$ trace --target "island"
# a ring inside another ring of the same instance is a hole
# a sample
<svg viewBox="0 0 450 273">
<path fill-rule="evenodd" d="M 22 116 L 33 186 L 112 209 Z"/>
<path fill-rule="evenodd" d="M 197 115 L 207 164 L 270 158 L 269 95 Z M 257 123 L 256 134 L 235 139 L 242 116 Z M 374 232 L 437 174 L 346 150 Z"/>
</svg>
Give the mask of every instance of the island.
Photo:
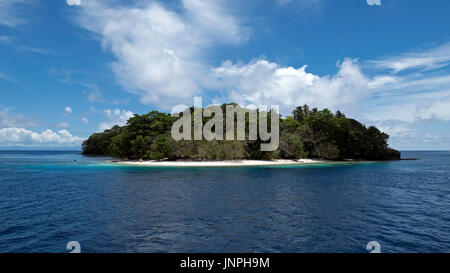
<svg viewBox="0 0 450 273">
<path fill-rule="evenodd" d="M 147 114 L 141 115 L 136 114 L 128 120 L 125 126 L 115 126 L 103 132 L 91 135 L 82 145 L 82 153 L 86 155 L 98 155 L 115 157 L 130 162 L 178 162 L 179 166 L 188 165 L 184 162 L 223 162 L 225 166 L 230 162 L 239 162 L 250 161 L 257 165 L 256 161 L 278 162 L 282 165 L 291 162 L 313 163 L 323 161 L 366 161 L 401 160 L 401 153 L 389 147 L 388 142 L 389 136 L 374 126 L 366 126 L 355 119 L 349 118 L 339 111 L 333 113 L 328 109 L 321 110 L 304 105 L 295 108 L 292 112 L 292 116 L 279 117 L 279 147 L 273 151 L 261 151 L 260 146 L 265 141 L 259 140 L 189 140 L 174 140 L 171 135 L 171 127 L 184 113 L 180 113 L 177 118 L 170 114 L 157 111 L 152 111 Z M 203 117 L 202 121 L 205 125 L 212 117 Z M 229 105 L 241 107 L 233 103 L 219 106 L 224 109 Z M 188 111 L 194 112 L 196 108 L 192 107 Z M 247 125 L 245 134 L 249 134 Z M 248 114 L 245 121 L 248 122 Z"/>
</svg>

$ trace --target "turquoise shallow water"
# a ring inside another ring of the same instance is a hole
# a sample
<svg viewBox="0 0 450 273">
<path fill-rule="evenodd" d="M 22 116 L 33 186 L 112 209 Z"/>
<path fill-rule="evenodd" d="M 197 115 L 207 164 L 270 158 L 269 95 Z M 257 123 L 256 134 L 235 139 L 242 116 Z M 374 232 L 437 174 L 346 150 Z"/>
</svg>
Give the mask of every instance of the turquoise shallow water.
<svg viewBox="0 0 450 273">
<path fill-rule="evenodd" d="M 325 164 L 296 167 L 206 168 L 145 168 L 120 166 L 105 162 L 107 158 L 82 156 L 76 152 L 16 151 L 0 151 L 0 252 L 66 252 L 67 241 L 79 241 L 83 252 L 367 252 L 365 246 L 370 241 L 379 241 L 383 252 L 450 252 L 450 152 L 403 152 L 404 157 L 419 157 L 420 161 L 407 161 L 353 164 Z"/>
</svg>

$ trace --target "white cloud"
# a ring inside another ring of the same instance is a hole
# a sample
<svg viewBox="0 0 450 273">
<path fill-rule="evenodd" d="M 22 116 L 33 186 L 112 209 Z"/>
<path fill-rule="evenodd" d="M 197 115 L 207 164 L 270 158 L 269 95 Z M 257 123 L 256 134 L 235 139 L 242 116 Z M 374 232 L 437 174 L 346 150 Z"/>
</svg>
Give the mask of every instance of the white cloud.
<svg viewBox="0 0 450 273">
<path fill-rule="evenodd" d="M 169 109 L 178 103 L 191 103 L 193 95 L 200 95 L 206 90 L 218 89 L 231 94 L 222 95 L 223 99 L 243 100 L 253 103 L 281 104 L 287 108 L 306 103 L 327 107 L 349 105 L 367 94 L 367 79 L 361 72 L 355 61 L 347 60 L 341 64 L 338 75 L 321 77 L 305 71 L 306 66 L 301 68 L 282 67 L 277 64 L 262 60 L 244 65 L 226 62 L 219 68 L 211 67 L 204 58 L 206 50 L 220 43 L 240 43 L 248 39 L 248 31 L 237 18 L 226 12 L 222 1 L 200 0 L 181 0 L 181 8 L 176 12 L 156 2 L 135 6 L 119 6 L 100 1 L 94 0 L 82 4 L 82 12 L 78 21 L 83 27 L 99 35 L 104 49 L 111 51 L 117 57 L 112 66 L 119 81 L 132 92 L 141 95 L 141 102 L 157 104 L 160 109 Z M 91 101 L 98 99 L 98 94 L 90 94 Z M 233 70 L 239 70 L 235 75 Z"/>
<path fill-rule="evenodd" d="M 370 80 L 369 84 L 369 88 L 375 89 L 378 88 L 385 86 L 394 84 L 399 82 L 402 80 L 399 78 L 394 76 L 378 75 L 377 75 Z"/>
<path fill-rule="evenodd" d="M 0 25 L 4 25 L 10 27 L 14 27 L 25 22 L 25 21 L 21 15 L 20 17 L 20 12 L 24 5 L 29 3 L 29 0 L 0 0 Z"/>
<path fill-rule="evenodd" d="M 5 110 L 0 110 L 0 146 L 51 146 L 55 147 L 70 146 L 75 146 L 80 144 L 82 140 L 81 138 L 71 135 L 68 131 L 64 129 L 54 133 L 52 130 L 44 130 L 43 132 L 39 133 L 24 128 L 27 127 L 41 126 L 38 122 L 29 119 L 20 114 L 12 113 L 7 109 Z M 57 126 L 61 128 L 66 128 L 70 125 L 65 122 L 62 122 Z"/>
<path fill-rule="evenodd" d="M 7 44 L 11 43 L 11 38 L 7 36 L 0 36 L 0 44 Z"/>
<path fill-rule="evenodd" d="M 15 83 L 15 82 L 12 78 L 5 74 L 0 72 L 0 79 L 2 79 L 7 81 L 11 83 Z"/>
<path fill-rule="evenodd" d="M 379 128 L 379 129 L 387 133 L 391 136 L 390 141 L 391 145 L 399 149 L 408 150 L 416 150 L 445 149 L 450 149 L 450 134 L 444 129 L 443 131 L 435 130 L 430 130 L 429 126 L 420 127 L 415 124 L 396 120 L 389 120 L 374 124 Z"/>
<path fill-rule="evenodd" d="M 85 124 L 89 124 L 89 120 L 87 118 L 83 117 L 82 116 L 81 121 Z"/>
<path fill-rule="evenodd" d="M 276 1 L 279 5 L 284 6 L 288 4 L 295 3 L 303 5 L 301 6 L 309 7 L 320 2 L 320 0 L 276 0 Z"/>
<path fill-rule="evenodd" d="M 390 137 L 401 138 L 411 138 L 416 137 L 416 133 L 412 128 L 411 123 L 397 120 L 384 120 L 386 121 L 377 122 L 376 125 L 380 130 L 384 132 L 389 132 Z"/>
<path fill-rule="evenodd" d="M 430 49 L 418 52 L 411 52 L 398 56 L 385 58 L 383 59 L 371 61 L 376 67 L 384 69 L 390 69 L 394 73 L 398 73 L 405 70 L 412 69 L 422 69 L 429 70 L 439 68 L 446 66 L 450 63 L 450 43 L 446 43 L 446 44 Z"/>
<path fill-rule="evenodd" d="M 381 4 L 381 0 L 366 0 L 368 5 L 373 6 L 375 5 L 380 6 Z"/>
<path fill-rule="evenodd" d="M 450 43 L 430 49 L 406 53 L 369 62 L 369 68 L 375 68 L 376 75 L 370 79 L 369 85 L 372 95 L 370 99 L 361 101 L 361 108 L 366 111 L 359 113 L 358 117 L 367 123 L 374 124 L 392 136 L 391 143 L 399 148 L 408 149 L 418 148 L 423 149 L 433 149 L 450 147 L 450 135 L 447 130 L 450 120 L 450 73 L 448 69 L 450 62 Z M 392 73 L 387 76 L 385 71 L 376 69 L 390 69 Z M 436 137 L 425 137 L 427 132 Z M 439 130 L 443 134 L 434 134 Z"/>
<path fill-rule="evenodd" d="M 450 75 L 447 67 L 450 63 L 450 42 L 446 44 L 422 51 L 410 52 L 397 56 L 384 58 L 374 61 L 368 63 L 376 69 L 390 69 L 395 73 L 392 75 L 376 75 L 369 81 L 369 87 L 373 95 L 369 101 L 363 102 L 364 106 L 365 112 L 361 114 L 365 120 L 377 122 L 378 123 L 393 119 L 403 125 L 406 123 L 413 127 L 427 122 L 437 123 L 450 121 Z M 397 129 L 392 129 L 388 133 L 395 133 Z M 379 73 L 386 73 L 383 71 L 376 71 Z"/>
<path fill-rule="evenodd" d="M 0 130 L 0 146 L 8 146 L 12 145 L 17 146 L 54 146 L 58 147 L 67 146 L 73 146 L 80 145 L 82 141 L 82 138 L 76 137 L 71 134 L 66 130 L 61 130 L 57 132 L 53 132 L 52 130 L 46 130 L 40 133 L 33 132 L 33 131 L 21 128 L 4 128 Z"/>
<path fill-rule="evenodd" d="M 57 127 L 62 128 L 69 128 L 69 124 L 66 122 L 62 122 L 60 123 L 59 123 Z"/>
<path fill-rule="evenodd" d="M 81 4 L 81 0 L 66 0 L 67 5 L 72 6 L 80 6 Z"/>
<path fill-rule="evenodd" d="M 106 109 L 102 112 L 107 118 L 109 120 L 100 123 L 99 127 L 99 131 L 103 131 L 107 129 L 109 129 L 116 125 L 122 126 L 126 124 L 127 120 L 132 117 L 134 116 L 133 112 L 124 110 L 116 109 L 112 110 L 110 109 Z"/>
<path fill-rule="evenodd" d="M 34 126 L 38 126 L 39 124 L 38 122 L 30 119 L 20 114 L 12 113 L 7 109 L 2 109 L 4 110 L 0 110 L 0 127 L 23 127 Z"/>
<path fill-rule="evenodd" d="M 217 80 L 217 85 L 222 87 L 228 95 L 225 99 L 236 101 L 241 104 L 268 105 L 280 104 L 281 114 L 287 114 L 296 106 L 306 104 L 317 107 L 324 108 L 326 107 L 335 110 L 339 109 L 344 110 L 350 108 L 360 100 L 369 95 L 368 80 L 362 73 L 356 61 L 357 60 L 346 59 L 339 67 L 337 74 L 332 76 L 321 76 L 306 72 L 306 66 L 297 69 L 292 67 L 280 67 L 278 64 L 269 62 L 265 60 L 260 60 L 247 64 L 233 64 L 230 62 L 226 62 L 220 67 L 215 70 L 215 76 Z"/>
<path fill-rule="evenodd" d="M 362 108 L 366 110 L 358 115 L 359 117 L 368 122 L 378 124 L 383 123 L 386 121 L 397 122 L 402 124 L 419 125 L 427 123 L 433 123 L 437 124 L 450 121 L 450 90 L 442 92 L 436 93 L 437 92 L 414 94 L 408 96 L 402 95 L 389 94 L 382 97 L 376 98 L 366 102 L 362 102 Z M 387 132 L 391 133 L 394 131 L 389 131 Z"/>
<path fill-rule="evenodd" d="M 435 100 L 427 105 L 423 105 L 423 106 L 417 109 L 416 114 L 417 118 L 425 120 L 435 120 L 450 121 L 450 90 L 448 93 L 449 96 L 441 99 Z"/>
<path fill-rule="evenodd" d="M 89 92 L 88 98 L 89 102 L 100 102 L 102 103 L 107 101 L 103 98 L 103 97 L 100 91 L 96 90 Z"/>
<path fill-rule="evenodd" d="M 200 0 L 181 0 L 181 7 L 178 11 L 172 10 L 161 4 L 153 2 L 136 6 L 120 6 L 104 1 L 93 0 L 82 4 L 82 11 L 77 19 L 81 26 L 99 35 L 104 49 L 112 52 L 117 60 L 111 65 L 119 82 L 132 92 L 141 95 L 141 102 L 158 104 L 162 108 L 170 109 L 176 103 L 190 100 L 195 95 L 200 93 L 209 68 L 205 60 L 205 50 L 219 43 L 239 43 L 245 41 L 248 36 L 248 31 L 241 23 L 224 8 L 224 1 Z"/>
<path fill-rule="evenodd" d="M 16 47 L 16 49 L 21 51 L 28 52 L 41 55 L 47 55 L 51 54 L 51 51 L 46 49 L 39 48 L 27 46 L 21 45 L 20 45 Z"/>
<path fill-rule="evenodd" d="M 156 1 L 134 4 L 120 5 L 118 1 L 92 0 L 81 5 L 78 22 L 84 28 L 98 35 L 104 50 L 111 52 L 115 58 L 112 68 L 119 82 L 130 92 L 140 95 L 142 103 L 157 104 L 159 109 L 169 109 L 177 103 L 187 104 L 192 103 L 192 96 L 208 93 L 208 97 L 215 97 L 215 102 L 226 102 L 233 101 L 244 104 L 279 104 L 283 114 L 288 114 L 296 105 L 307 104 L 321 108 L 340 109 L 350 116 L 364 121 L 368 124 L 381 124 L 395 135 L 411 135 L 408 126 L 428 120 L 445 121 L 449 119 L 447 110 L 450 85 L 450 75 L 443 69 L 450 64 L 450 43 L 431 49 L 412 52 L 370 61 L 368 65 L 360 66 L 356 60 L 348 59 L 339 64 L 337 73 L 330 75 L 319 75 L 307 70 L 307 66 L 297 67 L 282 66 L 269 60 L 261 59 L 248 63 L 226 61 L 219 68 L 208 64 L 207 55 L 212 48 L 226 43 L 239 44 L 249 38 L 249 30 L 223 5 L 224 1 L 196 0 L 180 0 L 180 5 Z M 109 128 L 116 124 L 123 125 L 127 120 L 104 110 L 108 120 L 100 124 L 100 130 Z M 369 67 L 370 74 L 364 74 L 361 67 Z M 381 1 L 371 0 L 368 4 L 381 5 Z M 91 93 L 91 101 L 98 99 L 98 94 Z M 211 90 L 217 90 L 217 94 L 210 94 Z M 385 124 L 394 117 L 392 124 Z M 438 73 L 429 73 L 441 69 Z"/>
<path fill-rule="evenodd" d="M 240 25 L 237 18 L 228 13 L 229 8 L 225 8 L 223 4 L 227 1 L 219 0 L 181 0 L 182 3 L 186 11 L 184 15 L 181 19 L 187 27 L 197 32 L 199 36 L 203 38 L 206 43 L 211 43 L 213 38 L 215 42 L 220 41 L 224 42 L 239 43 L 245 41 L 248 37 L 247 30 Z"/>
<path fill-rule="evenodd" d="M 71 107 L 67 106 L 66 108 L 65 106 L 65 112 L 68 114 L 72 113 L 72 111 Z"/>
</svg>

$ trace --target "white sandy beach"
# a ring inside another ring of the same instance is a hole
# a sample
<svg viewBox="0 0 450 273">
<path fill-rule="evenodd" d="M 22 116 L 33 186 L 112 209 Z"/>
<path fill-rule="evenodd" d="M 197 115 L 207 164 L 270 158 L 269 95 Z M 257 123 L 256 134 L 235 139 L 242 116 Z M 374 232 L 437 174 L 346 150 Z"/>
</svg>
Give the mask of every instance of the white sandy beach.
<svg viewBox="0 0 450 273">
<path fill-rule="evenodd" d="M 240 167 L 263 166 L 275 166 L 292 165 L 313 164 L 322 163 L 326 163 L 329 161 L 321 160 L 304 159 L 294 160 L 287 160 L 282 159 L 278 160 L 267 161 L 259 160 L 250 160 L 228 161 L 109 161 L 111 162 L 119 164 L 131 166 L 156 167 Z"/>
</svg>

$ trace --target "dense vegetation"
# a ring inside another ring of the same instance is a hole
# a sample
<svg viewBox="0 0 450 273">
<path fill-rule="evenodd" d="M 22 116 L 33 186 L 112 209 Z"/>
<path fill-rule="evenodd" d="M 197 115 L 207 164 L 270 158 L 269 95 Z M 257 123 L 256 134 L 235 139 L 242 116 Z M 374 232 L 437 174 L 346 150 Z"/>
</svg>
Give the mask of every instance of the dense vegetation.
<svg viewBox="0 0 450 273">
<path fill-rule="evenodd" d="M 321 110 L 311 109 L 307 105 L 297 107 L 292 113 L 292 115 L 280 120 L 280 144 L 278 150 L 271 152 L 262 152 L 260 148 L 261 140 L 251 141 L 208 141 L 204 140 L 198 141 L 175 141 L 170 134 L 172 125 L 177 119 L 168 114 L 154 111 L 144 115 L 135 115 L 122 127 L 116 126 L 101 133 L 94 134 L 83 142 L 83 153 L 89 155 L 106 155 L 115 157 L 132 159 L 175 160 L 184 159 L 199 160 L 278 159 L 319 158 L 333 160 L 353 159 L 358 160 L 388 160 L 400 158 L 400 152 L 389 148 L 387 142 L 389 136 L 381 132 L 374 126 L 367 127 L 354 119 L 348 118 L 339 111 L 334 114 L 327 109 Z M 210 118 L 203 118 L 204 125 Z M 225 109 L 225 105 L 221 105 L 222 109 Z"/>
</svg>

